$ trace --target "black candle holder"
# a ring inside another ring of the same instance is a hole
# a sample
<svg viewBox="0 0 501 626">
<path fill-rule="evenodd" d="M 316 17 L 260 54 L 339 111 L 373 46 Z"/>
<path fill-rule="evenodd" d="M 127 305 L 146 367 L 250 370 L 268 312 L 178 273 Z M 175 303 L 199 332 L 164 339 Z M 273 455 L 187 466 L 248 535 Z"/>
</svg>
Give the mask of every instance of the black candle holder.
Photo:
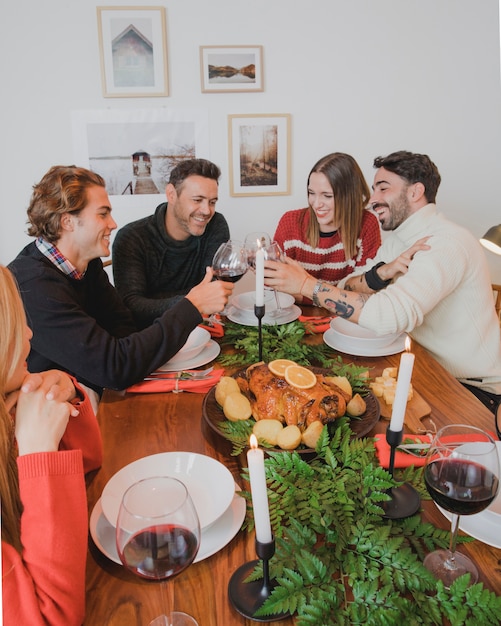
<svg viewBox="0 0 501 626">
<path fill-rule="evenodd" d="M 265 305 L 254 305 L 254 313 L 258 320 L 258 341 L 259 357 L 259 361 L 263 360 L 262 332 L 262 320 L 265 314 Z"/>
<path fill-rule="evenodd" d="M 400 519 L 414 515 L 419 510 L 421 500 L 418 492 L 409 483 L 405 483 L 398 487 L 392 487 L 388 492 L 392 500 L 382 502 L 382 507 L 385 513 L 384 517 L 391 519 Z M 394 462 L 396 449 L 402 441 L 403 431 L 393 431 L 388 427 L 386 433 L 386 439 L 390 449 L 389 473 L 393 476 L 394 472 Z"/>
<path fill-rule="evenodd" d="M 255 543 L 256 553 L 259 559 L 248 562 L 239 567 L 231 577 L 228 588 L 228 593 L 231 604 L 240 614 L 247 618 L 257 622 L 268 622 L 279 621 L 290 616 L 290 613 L 275 614 L 271 616 L 255 616 L 256 612 L 270 596 L 274 586 L 269 574 L 269 562 L 275 552 L 275 542 L 273 538 L 271 542 L 264 543 L 260 542 L 256 538 Z M 263 578 L 249 582 L 245 582 L 258 564 L 261 559 L 263 566 Z"/>
</svg>

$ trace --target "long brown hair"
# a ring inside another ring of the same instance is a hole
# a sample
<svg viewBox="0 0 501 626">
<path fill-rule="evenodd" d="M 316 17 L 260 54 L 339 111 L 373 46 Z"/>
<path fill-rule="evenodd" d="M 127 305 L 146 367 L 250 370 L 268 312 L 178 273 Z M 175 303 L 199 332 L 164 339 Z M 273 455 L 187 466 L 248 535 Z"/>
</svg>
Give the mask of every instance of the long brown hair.
<svg viewBox="0 0 501 626">
<path fill-rule="evenodd" d="M 359 166 L 355 159 L 348 154 L 336 152 L 323 157 L 315 164 L 309 174 L 307 184 L 309 185 L 311 173 L 323 173 L 328 180 L 333 192 L 335 217 L 345 252 L 346 260 L 355 257 L 357 250 L 357 241 L 362 226 L 363 212 L 370 198 L 370 191 Z M 318 247 L 320 235 L 319 225 L 313 209 L 308 207 L 309 221 L 306 235 L 309 244 L 314 248 Z"/>
<path fill-rule="evenodd" d="M 16 458 L 17 454 L 14 431 L 14 422 L 7 408 L 5 400 L 8 381 L 11 377 L 22 354 L 25 333 L 26 319 L 22 302 L 13 276 L 6 267 L 0 266 L 0 353 L 2 357 L 0 361 L 0 489 L 2 532 L 2 540 L 12 545 L 20 552 L 21 548 L 20 531 L 20 521 L 22 510 L 22 506 L 20 498 Z"/>
</svg>

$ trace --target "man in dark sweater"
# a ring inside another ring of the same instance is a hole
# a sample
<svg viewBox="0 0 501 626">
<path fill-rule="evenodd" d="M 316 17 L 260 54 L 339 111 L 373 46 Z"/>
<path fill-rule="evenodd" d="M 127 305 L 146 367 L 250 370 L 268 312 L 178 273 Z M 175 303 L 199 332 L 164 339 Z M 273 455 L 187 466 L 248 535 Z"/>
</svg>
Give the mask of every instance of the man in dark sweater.
<svg viewBox="0 0 501 626">
<path fill-rule="evenodd" d="M 110 234 L 117 226 L 111 215 L 111 207 L 102 177 L 88 170 L 71 166 L 55 166 L 35 185 L 28 210 L 30 226 L 27 233 L 37 239 L 25 247 L 9 266 L 17 280 L 33 336 L 28 363 L 29 370 L 35 372 L 51 369 L 61 369 L 73 375 L 82 383 L 99 393 L 104 387 L 122 389 L 138 382 L 177 353 L 193 329 L 202 322 L 202 317 L 222 310 L 233 290 L 232 283 L 212 280 L 212 268 L 208 269 L 202 281 L 148 327 L 138 332 L 130 311 L 123 304 L 115 288 L 110 284 L 100 258 L 110 255 Z"/>
<path fill-rule="evenodd" d="M 183 160 L 172 170 L 166 189 L 167 203 L 160 204 L 153 215 L 130 223 L 119 230 L 113 244 L 113 271 L 115 285 L 124 302 L 132 312 L 138 327 L 144 328 L 152 323 L 156 318 L 179 302 L 188 291 L 203 279 L 207 266 L 211 266 L 214 254 L 220 245 L 230 238 L 228 225 L 222 214 L 215 212 L 218 192 L 219 167 L 204 159 Z"/>
</svg>

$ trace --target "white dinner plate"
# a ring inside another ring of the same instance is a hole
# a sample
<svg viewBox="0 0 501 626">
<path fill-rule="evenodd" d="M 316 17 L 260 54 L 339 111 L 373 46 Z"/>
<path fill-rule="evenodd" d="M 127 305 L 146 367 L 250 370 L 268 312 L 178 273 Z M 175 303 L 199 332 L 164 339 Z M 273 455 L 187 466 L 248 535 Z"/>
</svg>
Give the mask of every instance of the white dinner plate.
<svg viewBox="0 0 501 626">
<path fill-rule="evenodd" d="M 201 532 L 201 543 L 194 564 L 213 555 L 227 545 L 239 531 L 245 518 L 246 510 L 246 500 L 235 493 L 231 504 L 222 516 L 210 527 Z M 108 558 L 116 563 L 122 565 L 116 548 L 115 527 L 110 524 L 103 512 L 102 508 L 101 499 L 99 499 L 91 514 L 89 525 L 91 536 L 97 548 Z M 235 483 L 235 490 L 240 491 L 239 487 Z"/>
<path fill-rule="evenodd" d="M 178 371 L 192 369 L 199 367 L 215 359 L 219 354 L 221 349 L 218 343 L 211 339 L 201 352 L 197 356 L 190 360 L 184 361 L 178 361 L 174 364 L 166 363 L 158 368 L 159 371 Z"/>
<path fill-rule="evenodd" d="M 405 333 L 398 337 L 396 341 L 384 347 L 371 349 L 367 348 L 366 349 L 350 348 L 344 340 L 336 333 L 329 329 L 323 335 L 324 342 L 330 347 L 338 351 L 355 356 L 360 356 L 375 357 L 392 355 L 401 352 L 405 349 L 405 340 L 407 336 Z"/>
<path fill-rule="evenodd" d="M 462 531 L 480 541 L 496 548 L 501 548 L 501 487 L 495 499 L 487 509 L 476 514 L 472 515 L 464 515 L 460 516 L 459 527 Z M 449 512 L 437 505 L 436 505 L 443 515 L 450 521 L 452 516 Z M 501 462 L 501 441 L 497 441 L 496 444 Z"/>
<path fill-rule="evenodd" d="M 281 315 L 271 316 L 266 315 L 266 312 L 262 320 L 262 324 L 267 325 L 279 325 L 289 323 L 297 319 L 301 314 L 301 310 L 298 306 L 294 305 L 286 309 L 285 309 Z M 228 319 L 240 325 L 253 326 L 258 326 L 258 320 L 255 315 L 240 310 L 232 307 L 227 315 Z"/>
<path fill-rule="evenodd" d="M 170 476 L 178 479 L 184 483 L 192 499 L 200 520 L 200 525 L 203 530 L 212 524 L 223 514 L 230 505 L 234 494 L 234 480 L 230 471 L 221 463 L 211 457 L 191 452 L 178 451 L 161 453 L 141 458 L 127 465 L 117 472 L 108 482 L 104 488 L 101 498 L 102 507 L 104 514 L 110 523 L 115 527 L 122 498 L 128 487 L 141 479 L 158 476 Z"/>
</svg>

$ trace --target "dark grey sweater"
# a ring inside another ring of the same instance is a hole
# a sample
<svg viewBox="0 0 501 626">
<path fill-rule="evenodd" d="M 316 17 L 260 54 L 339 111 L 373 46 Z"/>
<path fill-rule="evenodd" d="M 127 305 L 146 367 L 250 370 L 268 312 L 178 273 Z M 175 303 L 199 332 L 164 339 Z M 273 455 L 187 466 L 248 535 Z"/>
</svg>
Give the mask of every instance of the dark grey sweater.
<svg viewBox="0 0 501 626">
<path fill-rule="evenodd" d="M 120 229 L 115 238 L 112 251 L 114 282 L 124 302 L 132 312 L 138 327 L 143 328 L 175 304 L 194 286 L 203 280 L 206 267 L 211 265 L 214 254 L 220 244 L 229 239 L 229 230 L 226 220 L 221 214 L 216 212 L 208 224 L 204 234 L 198 237 L 192 236 L 182 242 L 171 239 L 165 230 L 165 216 L 168 203 L 162 203 L 152 215 L 130 223 Z"/>
</svg>

